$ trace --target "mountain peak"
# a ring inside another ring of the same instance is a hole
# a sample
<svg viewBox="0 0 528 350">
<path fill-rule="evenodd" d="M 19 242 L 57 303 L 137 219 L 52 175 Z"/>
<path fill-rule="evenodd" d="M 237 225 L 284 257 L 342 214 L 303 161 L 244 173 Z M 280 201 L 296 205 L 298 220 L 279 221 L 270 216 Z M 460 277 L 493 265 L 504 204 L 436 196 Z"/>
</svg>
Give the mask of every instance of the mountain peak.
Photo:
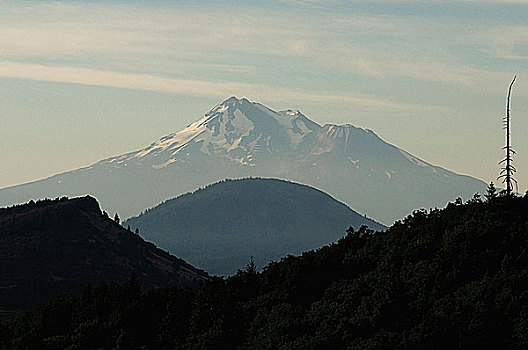
<svg viewBox="0 0 528 350">
<path fill-rule="evenodd" d="M 99 204 L 95 198 L 89 195 L 87 195 L 83 197 L 79 197 L 70 199 L 70 202 L 76 206 L 78 208 L 82 210 L 94 213 L 101 213 L 101 210 Z"/>
<path fill-rule="evenodd" d="M 235 96 L 232 96 L 228 98 L 218 105 L 229 106 L 233 106 L 239 104 L 241 104 L 251 102 L 246 98 L 239 98 Z"/>
<path fill-rule="evenodd" d="M 323 129 L 327 131 L 354 131 L 373 132 L 369 129 L 365 129 L 360 127 L 357 127 L 349 123 L 343 124 L 339 124 L 327 123 L 323 125 Z"/>
<path fill-rule="evenodd" d="M 319 125 L 295 109 L 276 111 L 248 99 L 231 96 L 184 129 L 161 138 L 141 150 L 105 159 L 91 166 L 68 173 L 60 174 L 46 180 L 3 190 L 0 196 L 0 204 L 9 205 L 38 197 L 76 196 L 92 193 L 102 200 L 103 207 L 108 211 L 117 211 L 124 216 L 130 216 L 171 196 L 229 177 L 265 176 L 282 178 L 312 185 L 340 197 L 351 206 L 383 221 L 389 223 L 418 207 L 438 207 L 458 196 L 466 197 L 486 189 L 486 184 L 476 179 L 460 176 L 429 164 L 384 141 L 372 131 L 347 124 L 341 125 L 331 124 Z M 391 194 L 392 201 L 385 200 L 387 192 Z M 415 187 L 418 182 L 423 187 Z M 382 205 L 379 198 L 384 198 Z"/>
<path fill-rule="evenodd" d="M 251 102 L 245 98 L 240 98 L 240 99 L 235 96 L 231 96 L 222 102 L 218 104 L 205 114 L 205 117 L 209 117 L 213 115 L 218 115 L 219 113 L 226 112 L 230 110 L 233 112 L 237 109 L 239 109 L 245 105 L 255 104 L 257 103 Z"/>
</svg>

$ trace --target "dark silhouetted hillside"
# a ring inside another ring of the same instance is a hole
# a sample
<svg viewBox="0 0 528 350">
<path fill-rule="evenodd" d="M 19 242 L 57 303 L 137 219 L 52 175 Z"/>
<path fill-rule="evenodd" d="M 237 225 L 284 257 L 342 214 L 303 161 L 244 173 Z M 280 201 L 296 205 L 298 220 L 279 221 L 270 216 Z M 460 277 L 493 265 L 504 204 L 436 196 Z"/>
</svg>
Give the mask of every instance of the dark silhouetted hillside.
<svg viewBox="0 0 528 350">
<path fill-rule="evenodd" d="M 339 242 L 296 257 L 290 256 L 269 265 L 259 274 L 251 264 L 230 278 L 212 278 L 196 289 L 163 288 L 140 294 L 134 286 L 113 287 L 103 286 L 48 303 L 0 329 L 0 339 L 4 339 L 3 346 L 10 349 L 114 349 L 332 349 L 528 349 L 528 196 L 524 198 L 495 198 L 486 203 L 476 198 L 465 204 L 460 201 L 450 204 L 443 210 L 417 211 L 384 232 L 373 233 L 365 229 L 351 230 Z"/>
<path fill-rule="evenodd" d="M 128 231 L 102 213 L 96 200 L 89 196 L 75 199 L 46 200 L 8 208 L 0 209 L 0 307 L 3 311 L 26 308 L 53 295 L 102 281 L 124 283 L 134 274 L 146 289 L 170 285 L 195 285 L 206 276 L 205 272 L 196 269 L 182 260 L 170 255 L 133 233 Z"/>
<path fill-rule="evenodd" d="M 384 229 L 384 226 L 357 213 L 323 192 L 307 186 L 275 179 L 257 179 L 228 180 L 217 183 L 200 190 L 167 201 L 139 216 L 126 221 L 124 225 L 140 229 L 140 235 L 146 239 L 212 274 L 233 274 L 253 257 L 258 266 L 263 266 L 272 260 L 277 260 L 288 254 L 298 254 L 336 241 L 344 235 L 346 229 L 351 226 L 355 228 L 366 225 L 375 230 Z"/>
</svg>

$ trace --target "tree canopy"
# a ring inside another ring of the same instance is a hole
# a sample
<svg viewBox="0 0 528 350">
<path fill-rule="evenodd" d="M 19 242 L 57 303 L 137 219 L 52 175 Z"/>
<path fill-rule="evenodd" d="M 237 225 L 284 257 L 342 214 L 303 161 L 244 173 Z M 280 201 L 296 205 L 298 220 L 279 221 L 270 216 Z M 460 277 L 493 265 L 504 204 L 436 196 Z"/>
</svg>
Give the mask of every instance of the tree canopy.
<svg viewBox="0 0 528 350">
<path fill-rule="evenodd" d="M 477 196 L 465 203 L 451 203 L 443 210 L 417 210 L 384 232 L 373 232 L 365 228 L 349 230 L 339 242 L 298 256 L 288 256 L 267 265 L 261 273 L 256 272 L 250 261 L 246 269 L 229 278 L 212 278 L 195 289 L 170 287 L 142 293 L 135 280 L 125 285 L 104 284 L 86 288 L 82 293 L 63 296 L 45 304 L 0 328 L 0 338 L 5 349 L 209 349 L 441 349 L 464 348 L 526 349 L 528 344 L 528 198 L 505 196 L 483 201 Z"/>
</svg>

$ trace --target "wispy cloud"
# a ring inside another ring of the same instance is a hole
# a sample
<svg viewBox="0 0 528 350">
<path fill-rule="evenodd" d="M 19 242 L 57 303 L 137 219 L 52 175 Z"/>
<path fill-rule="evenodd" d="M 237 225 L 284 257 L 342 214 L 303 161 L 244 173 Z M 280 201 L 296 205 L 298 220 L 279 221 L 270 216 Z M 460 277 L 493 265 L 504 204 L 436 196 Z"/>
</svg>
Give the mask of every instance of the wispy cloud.
<svg viewBox="0 0 528 350">
<path fill-rule="evenodd" d="M 497 58 L 511 60 L 528 60 L 528 25 L 514 25 L 512 26 L 499 26 L 491 29 L 480 34 L 480 40 L 488 43 L 490 54 Z"/>
<path fill-rule="evenodd" d="M 334 95 L 300 92 L 281 87 L 255 84 L 248 84 L 236 82 L 225 82 L 166 78 L 148 74 L 139 74 L 97 70 L 92 68 L 34 65 L 0 61 L 0 77 L 52 82 L 77 84 L 116 88 L 159 92 L 193 96 L 217 97 L 221 98 L 232 95 L 249 96 L 253 98 L 268 99 L 278 101 L 316 101 L 328 103 L 348 103 L 363 109 L 403 110 L 408 109 L 423 108 L 424 106 L 394 102 L 372 96 L 364 96 L 354 97 L 343 95 Z"/>
<path fill-rule="evenodd" d="M 197 80 L 175 79 L 165 78 L 148 74 L 141 74 L 106 71 L 88 68 L 78 67 L 50 66 L 31 64 L 16 63 L 4 61 L 0 63 L 0 76 L 4 77 L 42 81 L 79 84 L 128 89 L 174 93 L 189 95 L 208 96 L 223 96 L 231 91 L 247 90 L 250 86 L 249 84 L 235 83 L 210 82 Z"/>
<path fill-rule="evenodd" d="M 461 47 L 482 54 L 482 47 L 492 47 L 487 54 L 496 58 L 522 60 L 526 58 L 520 48 L 526 44 L 526 26 L 509 26 L 495 27 L 482 24 L 473 27 L 470 33 L 466 32 L 467 23 L 438 21 L 379 16 L 340 14 L 328 16 L 306 13 L 299 19 L 297 15 L 278 12 L 263 13 L 250 8 L 230 12 L 204 9 L 143 7 L 139 10 L 134 6 L 119 3 L 112 5 L 100 3 L 17 3 L 0 1 L 0 70 L 4 76 L 50 81 L 57 81 L 120 88 L 213 96 L 254 92 L 285 99 L 280 93 L 270 93 L 274 86 L 284 86 L 281 92 L 302 98 L 301 93 L 310 98 L 329 95 L 324 91 L 313 91 L 318 79 L 314 73 L 320 71 L 330 74 L 349 73 L 353 76 L 382 82 L 396 79 L 448 85 L 456 88 L 481 92 L 503 93 L 494 83 L 504 77 L 503 69 L 475 64 L 468 56 L 451 54 Z M 390 109 L 406 104 L 368 99 L 364 100 L 344 98 L 351 103 L 382 106 Z M 343 96 L 361 94 L 361 87 L 357 86 L 348 91 L 337 84 L 334 91 L 342 91 Z M 302 1 L 288 1 L 309 6 L 322 6 L 323 2 L 314 0 Z M 309 92 L 299 81 L 298 76 L 314 81 Z M 291 61 L 298 62 L 293 73 Z"/>
</svg>

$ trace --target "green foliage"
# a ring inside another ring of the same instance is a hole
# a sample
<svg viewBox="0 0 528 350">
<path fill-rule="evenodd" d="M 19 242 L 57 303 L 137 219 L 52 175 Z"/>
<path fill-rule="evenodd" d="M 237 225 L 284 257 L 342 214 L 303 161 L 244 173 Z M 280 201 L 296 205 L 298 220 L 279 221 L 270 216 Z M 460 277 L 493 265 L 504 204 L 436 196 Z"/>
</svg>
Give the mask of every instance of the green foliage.
<svg viewBox="0 0 528 350">
<path fill-rule="evenodd" d="M 356 231 L 351 227 L 339 242 L 304 254 L 300 257 L 288 256 L 267 266 L 259 274 L 251 260 L 244 270 L 229 278 L 212 278 L 195 289 L 162 288 L 143 293 L 134 277 L 126 285 L 105 284 L 53 300 L 1 327 L 2 347 L 8 349 L 212 349 L 481 349 L 526 349 L 528 343 L 528 198 L 498 197 L 484 202 L 476 197 L 464 204 L 460 200 L 443 210 L 416 211 L 384 232 L 374 233 L 363 227 Z"/>
</svg>

